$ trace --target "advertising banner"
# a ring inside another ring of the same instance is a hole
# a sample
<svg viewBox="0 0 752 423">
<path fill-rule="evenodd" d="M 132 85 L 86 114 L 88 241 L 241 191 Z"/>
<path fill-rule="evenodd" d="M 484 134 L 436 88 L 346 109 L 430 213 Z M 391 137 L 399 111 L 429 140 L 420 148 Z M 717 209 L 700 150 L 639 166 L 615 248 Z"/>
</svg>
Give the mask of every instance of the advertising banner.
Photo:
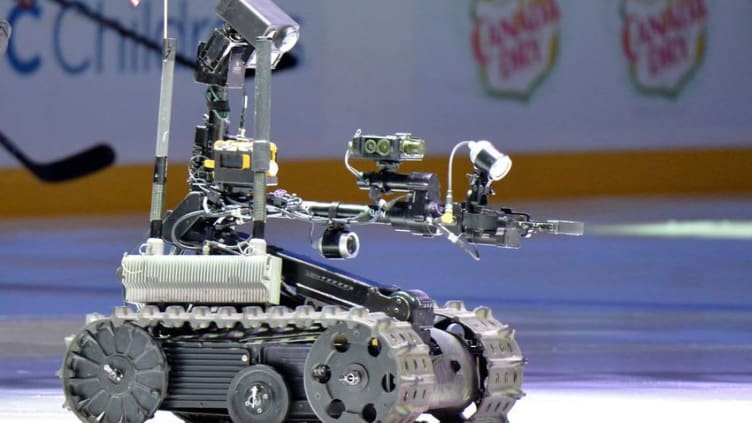
<svg viewBox="0 0 752 423">
<path fill-rule="evenodd" d="M 501 96 L 518 97 L 526 100 L 531 96 L 534 89 L 553 68 L 558 51 L 561 14 L 557 0 L 542 1 L 538 0 L 514 1 L 503 0 L 491 1 L 476 0 L 474 3 L 472 40 L 474 57 L 479 67 L 481 78 L 489 93 Z"/>
<path fill-rule="evenodd" d="M 372 133 L 411 132 L 428 140 L 428 154 L 443 155 L 462 139 L 490 139 L 509 152 L 663 149 L 697 147 L 752 146 L 752 43 L 752 3 L 745 1 L 675 0 L 529 0 L 303 1 L 279 0 L 279 4 L 301 23 L 301 40 L 291 53 L 293 64 L 273 77 L 272 133 L 283 159 L 340 158 L 351 135 L 359 128 Z M 104 142 L 115 150 L 117 164 L 150 163 L 156 135 L 160 66 L 160 53 L 147 45 L 162 45 L 162 1 L 144 0 L 137 9 L 125 0 L 34 1 L 0 3 L 0 15 L 14 27 L 6 54 L 0 56 L 0 131 L 30 158 L 40 162 L 55 160 Z M 199 41 L 206 40 L 221 23 L 214 13 L 215 1 L 171 0 L 169 33 L 178 40 L 179 52 L 174 99 L 171 156 L 173 162 L 189 160 L 194 127 L 206 111 L 204 87 L 194 83 L 191 65 Z M 0 150 L 0 167 L 16 167 L 18 159 Z M 239 112 L 241 100 L 238 92 L 232 92 L 230 105 Z M 237 130 L 237 114 L 230 127 Z M 92 11 L 104 20 L 92 20 Z"/>
<path fill-rule="evenodd" d="M 648 94 L 654 93 L 669 96 L 677 96 L 682 87 L 699 67 L 704 57 L 707 40 L 707 29 L 708 9 L 705 0 L 624 0 L 622 6 L 623 28 L 623 49 L 629 63 L 630 73 L 637 87 Z"/>
</svg>

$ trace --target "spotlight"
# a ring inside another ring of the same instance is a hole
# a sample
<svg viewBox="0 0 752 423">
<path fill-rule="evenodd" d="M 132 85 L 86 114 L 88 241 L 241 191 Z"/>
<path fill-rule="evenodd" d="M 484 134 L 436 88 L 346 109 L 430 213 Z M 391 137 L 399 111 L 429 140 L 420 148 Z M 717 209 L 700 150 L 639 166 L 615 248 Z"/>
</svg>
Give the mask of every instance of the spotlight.
<svg viewBox="0 0 752 423">
<path fill-rule="evenodd" d="M 488 141 L 484 140 L 480 141 L 469 141 L 470 158 L 475 168 L 483 172 L 493 181 L 497 181 L 505 177 L 510 170 L 512 165 L 510 157 L 500 152 Z"/>
<path fill-rule="evenodd" d="M 330 259 L 348 259 L 356 257 L 359 251 L 359 238 L 356 233 L 348 231 L 340 227 L 328 227 L 318 242 L 317 248 L 323 257 Z"/>
</svg>

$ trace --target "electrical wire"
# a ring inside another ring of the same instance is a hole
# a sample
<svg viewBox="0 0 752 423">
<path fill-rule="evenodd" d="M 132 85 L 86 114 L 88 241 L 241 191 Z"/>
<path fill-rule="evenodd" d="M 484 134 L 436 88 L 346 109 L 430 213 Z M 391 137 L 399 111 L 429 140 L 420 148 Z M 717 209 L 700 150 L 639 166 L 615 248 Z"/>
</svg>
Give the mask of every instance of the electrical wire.
<svg viewBox="0 0 752 423">
<path fill-rule="evenodd" d="M 480 257 L 479 253 L 476 247 L 472 246 L 472 247 L 462 238 L 464 234 L 461 233 L 458 235 L 453 232 L 448 228 L 440 222 L 434 221 L 432 223 L 434 224 L 446 234 L 449 241 L 453 244 L 457 246 L 473 258 L 474 260 L 479 261 Z"/>
<path fill-rule="evenodd" d="M 204 170 L 204 166 L 202 165 L 195 169 L 194 170 L 193 166 L 189 166 L 189 173 L 187 182 L 191 185 L 195 186 L 205 193 L 212 191 L 216 191 L 216 189 L 210 189 L 210 183 L 205 179 L 196 177 L 196 172 Z M 203 155 L 195 155 L 190 158 L 190 163 L 198 162 L 198 160 L 206 160 L 209 158 Z"/>
<path fill-rule="evenodd" d="M 190 245 L 186 244 L 181 241 L 177 236 L 176 230 L 181 223 L 186 220 L 190 218 L 202 216 L 209 217 L 214 217 L 212 216 L 207 216 L 207 213 L 203 210 L 196 211 L 187 213 L 179 218 L 177 220 L 173 225 L 170 232 L 170 241 L 176 246 L 185 250 L 200 250 L 202 246 Z"/>
<path fill-rule="evenodd" d="M 448 179 L 446 201 L 446 207 L 450 207 L 453 201 L 452 194 L 452 180 L 453 164 L 454 156 L 460 147 L 468 144 L 473 141 L 468 140 L 460 142 L 454 146 L 450 154 L 448 165 Z"/>
<path fill-rule="evenodd" d="M 215 92 L 213 87 L 209 87 L 206 92 L 206 96 L 208 101 L 213 103 L 214 102 L 222 100 Z M 229 124 L 230 120 L 229 119 L 229 113 L 225 112 L 226 113 L 221 113 L 215 109 L 211 109 L 212 113 L 219 119 Z"/>
<path fill-rule="evenodd" d="M 402 194 L 393 198 L 389 201 L 381 199 L 376 208 L 364 207 L 362 211 L 354 216 L 346 218 L 331 218 L 323 216 L 318 216 L 308 211 L 302 198 L 296 195 L 284 193 L 280 198 L 282 206 L 267 204 L 267 212 L 270 217 L 286 218 L 311 224 L 311 230 L 308 237 L 312 240 L 317 225 L 341 224 L 346 225 L 363 225 L 375 223 L 401 200 L 407 198 L 410 194 Z M 232 227 L 252 219 L 252 213 L 247 204 L 222 195 L 223 200 L 230 204 L 213 204 L 206 195 L 201 202 L 201 209 L 187 213 L 179 218 L 172 226 L 170 234 L 170 240 L 176 248 L 183 250 L 200 250 L 204 247 L 200 244 L 188 243 L 178 238 L 176 229 L 187 220 L 197 217 L 213 219 L 212 225 L 228 225 Z M 248 254 L 250 246 L 245 239 L 234 245 L 230 245 L 215 241 L 207 241 L 205 245 L 235 254 Z M 192 171 L 189 175 L 189 181 L 195 184 L 206 193 L 213 192 L 223 194 L 219 188 L 209 184 L 205 179 L 197 178 Z M 198 160 L 207 158 L 199 155 L 195 155 L 190 160 Z"/>
<path fill-rule="evenodd" d="M 359 171 L 350 165 L 349 160 L 350 152 L 348 147 L 345 154 L 344 161 L 346 167 L 356 178 L 361 179 L 363 174 Z"/>
</svg>

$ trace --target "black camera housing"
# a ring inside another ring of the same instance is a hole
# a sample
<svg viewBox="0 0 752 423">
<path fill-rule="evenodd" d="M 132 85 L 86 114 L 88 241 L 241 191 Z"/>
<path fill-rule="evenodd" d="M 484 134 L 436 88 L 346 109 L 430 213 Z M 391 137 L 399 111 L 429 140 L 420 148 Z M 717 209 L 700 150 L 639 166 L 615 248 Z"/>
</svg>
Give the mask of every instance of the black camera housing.
<svg viewBox="0 0 752 423">
<path fill-rule="evenodd" d="M 319 241 L 317 247 L 322 256 L 328 259 L 346 259 L 355 258 L 359 252 L 360 246 L 359 238 L 356 233 L 348 231 L 345 227 L 338 226 L 327 227 Z"/>
</svg>

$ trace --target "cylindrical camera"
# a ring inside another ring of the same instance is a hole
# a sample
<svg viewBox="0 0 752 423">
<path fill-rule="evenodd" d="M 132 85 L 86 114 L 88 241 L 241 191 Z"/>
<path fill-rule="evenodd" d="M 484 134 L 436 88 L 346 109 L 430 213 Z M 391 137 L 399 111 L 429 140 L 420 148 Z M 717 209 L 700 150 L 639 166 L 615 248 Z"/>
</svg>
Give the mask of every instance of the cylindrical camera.
<svg viewBox="0 0 752 423">
<path fill-rule="evenodd" d="M 330 259 L 348 259 L 356 257 L 360 248 L 359 239 L 356 233 L 348 231 L 342 228 L 327 228 L 318 242 L 317 248 L 323 257 Z"/>
</svg>

